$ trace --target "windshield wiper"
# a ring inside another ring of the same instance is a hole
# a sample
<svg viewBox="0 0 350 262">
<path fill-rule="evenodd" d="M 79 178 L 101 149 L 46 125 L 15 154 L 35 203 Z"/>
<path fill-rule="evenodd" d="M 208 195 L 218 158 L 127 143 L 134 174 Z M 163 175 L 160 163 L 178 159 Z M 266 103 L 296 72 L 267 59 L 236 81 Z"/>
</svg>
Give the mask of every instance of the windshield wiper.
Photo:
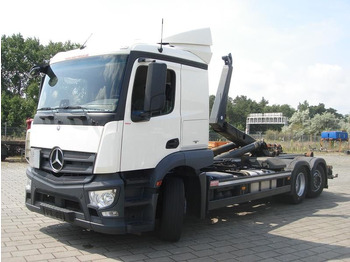
<svg viewBox="0 0 350 262">
<path fill-rule="evenodd" d="M 54 111 L 53 113 L 54 108 L 48 107 L 45 107 L 37 109 L 37 111 L 45 111 L 49 110 L 52 112 L 48 114 L 46 113 L 45 113 L 39 116 L 39 118 L 43 119 L 43 120 L 47 118 L 47 119 L 52 120 L 54 119 Z"/>
<path fill-rule="evenodd" d="M 62 107 L 58 107 L 54 109 L 82 109 L 83 111 L 87 109 L 87 108 L 80 106 L 66 106 Z"/>
<path fill-rule="evenodd" d="M 87 108 L 80 106 L 62 106 L 64 107 L 59 107 L 56 109 L 66 109 L 64 110 L 71 109 L 81 109 L 83 113 L 84 114 L 78 113 L 79 114 L 74 113 L 74 114 L 72 113 L 67 116 L 67 118 L 72 120 L 75 119 L 86 120 L 88 118 L 87 115 L 86 111 L 85 111 Z"/>
<path fill-rule="evenodd" d="M 50 110 L 54 110 L 57 108 L 47 107 L 43 107 L 36 110 L 39 111 Z"/>
</svg>

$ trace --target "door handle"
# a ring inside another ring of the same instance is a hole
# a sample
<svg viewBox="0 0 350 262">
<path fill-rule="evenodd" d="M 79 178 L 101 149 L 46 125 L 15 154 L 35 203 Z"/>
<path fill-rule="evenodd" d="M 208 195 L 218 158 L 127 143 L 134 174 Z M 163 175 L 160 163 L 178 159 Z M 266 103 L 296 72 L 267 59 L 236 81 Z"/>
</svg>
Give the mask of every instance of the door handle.
<svg viewBox="0 0 350 262">
<path fill-rule="evenodd" d="M 180 139 L 177 138 L 169 140 L 166 144 L 166 149 L 174 149 L 178 147 L 179 145 L 179 140 Z"/>
</svg>

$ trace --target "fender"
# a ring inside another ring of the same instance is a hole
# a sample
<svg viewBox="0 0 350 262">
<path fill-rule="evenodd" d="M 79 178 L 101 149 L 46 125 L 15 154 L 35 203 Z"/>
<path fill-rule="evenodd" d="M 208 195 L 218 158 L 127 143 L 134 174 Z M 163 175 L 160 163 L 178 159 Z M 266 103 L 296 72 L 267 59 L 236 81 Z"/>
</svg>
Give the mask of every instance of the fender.
<svg viewBox="0 0 350 262">
<path fill-rule="evenodd" d="M 306 166 L 311 173 L 311 170 L 309 160 L 311 158 L 303 157 L 297 157 L 294 159 L 288 164 L 286 170 L 293 170 L 293 171 L 300 166 Z"/>
<path fill-rule="evenodd" d="M 200 169 L 207 167 L 213 164 L 213 154 L 212 150 L 208 149 L 201 150 L 183 151 L 174 153 L 168 156 L 161 160 L 152 172 L 151 177 L 150 186 L 155 188 L 157 181 L 163 180 L 166 174 L 168 174 L 172 170 L 178 167 L 189 167 L 194 170 L 196 175 L 200 175 Z"/>
<path fill-rule="evenodd" d="M 309 159 L 307 157 L 305 160 L 309 161 L 311 172 L 312 175 L 314 171 L 318 165 L 321 165 L 323 168 L 325 172 L 326 179 L 325 180 L 325 188 L 328 188 L 328 181 L 327 177 L 328 173 L 326 161 L 322 158 L 318 158 L 314 157 Z"/>
</svg>

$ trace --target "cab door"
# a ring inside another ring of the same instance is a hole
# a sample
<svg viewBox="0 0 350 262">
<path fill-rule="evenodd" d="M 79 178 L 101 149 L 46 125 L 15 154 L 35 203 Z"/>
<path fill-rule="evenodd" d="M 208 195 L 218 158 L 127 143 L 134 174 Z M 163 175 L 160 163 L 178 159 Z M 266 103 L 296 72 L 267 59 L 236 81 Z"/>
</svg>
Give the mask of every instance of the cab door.
<svg viewBox="0 0 350 262">
<path fill-rule="evenodd" d="M 164 63 L 167 65 L 166 80 L 165 104 L 163 109 L 150 115 L 148 119 L 142 119 L 145 97 L 145 88 L 148 69 L 151 61 L 143 60 L 136 60 L 133 67 L 130 80 L 125 111 L 121 155 L 121 171 L 139 170 L 153 168 L 164 158 L 168 155 L 180 150 L 180 127 L 181 123 L 180 112 L 180 79 L 181 65 L 157 60 L 156 63 Z"/>
</svg>

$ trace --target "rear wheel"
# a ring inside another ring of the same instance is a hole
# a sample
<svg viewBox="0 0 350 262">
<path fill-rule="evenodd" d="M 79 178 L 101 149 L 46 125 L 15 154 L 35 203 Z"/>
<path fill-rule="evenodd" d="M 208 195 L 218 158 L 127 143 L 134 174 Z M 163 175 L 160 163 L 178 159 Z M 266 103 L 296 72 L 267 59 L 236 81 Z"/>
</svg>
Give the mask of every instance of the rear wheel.
<svg viewBox="0 0 350 262">
<path fill-rule="evenodd" d="M 185 210 L 185 195 L 184 184 L 182 179 L 178 177 L 168 177 L 165 182 L 163 194 L 160 227 L 159 231 L 161 239 L 169 241 L 177 241 L 180 239 L 182 230 L 184 216 Z"/>
<path fill-rule="evenodd" d="M 302 202 L 306 195 L 307 191 L 307 181 L 308 181 L 307 177 L 308 175 L 306 167 L 302 166 L 300 166 L 293 172 L 292 179 L 291 187 L 291 192 L 288 196 L 288 199 L 290 203 L 294 204 L 298 204 Z"/>
<path fill-rule="evenodd" d="M 307 193 L 307 197 L 313 198 L 319 196 L 322 192 L 326 181 L 325 172 L 321 165 L 317 165 L 316 167 L 312 169 L 311 173 L 310 182 Z"/>
</svg>

